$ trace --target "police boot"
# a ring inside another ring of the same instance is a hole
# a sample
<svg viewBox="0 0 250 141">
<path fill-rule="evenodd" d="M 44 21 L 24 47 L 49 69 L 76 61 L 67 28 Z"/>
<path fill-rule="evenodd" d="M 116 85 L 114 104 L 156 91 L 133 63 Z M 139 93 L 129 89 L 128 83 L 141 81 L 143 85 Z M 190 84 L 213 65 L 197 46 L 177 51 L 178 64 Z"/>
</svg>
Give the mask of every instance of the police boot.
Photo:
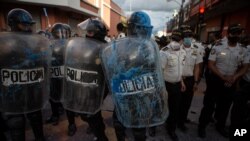
<svg viewBox="0 0 250 141">
<path fill-rule="evenodd" d="M 53 115 L 47 119 L 46 120 L 45 122 L 49 124 L 51 124 L 55 126 L 58 125 L 59 121 L 59 117 L 53 116 Z"/>
<path fill-rule="evenodd" d="M 68 127 L 68 136 L 73 136 L 77 130 L 76 125 L 74 124 L 69 124 Z"/>
</svg>

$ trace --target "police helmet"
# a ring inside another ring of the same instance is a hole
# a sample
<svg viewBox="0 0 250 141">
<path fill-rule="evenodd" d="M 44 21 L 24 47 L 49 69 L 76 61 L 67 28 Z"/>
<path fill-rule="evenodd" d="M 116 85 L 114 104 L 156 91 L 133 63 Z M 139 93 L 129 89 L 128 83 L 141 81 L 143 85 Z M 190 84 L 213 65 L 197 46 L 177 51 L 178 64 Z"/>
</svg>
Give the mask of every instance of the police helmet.
<svg viewBox="0 0 250 141">
<path fill-rule="evenodd" d="M 192 30 L 190 29 L 186 29 L 181 32 L 183 32 L 183 36 L 186 37 L 192 37 L 193 35 Z"/>
<path fill-rule="evenodd" d="M 23 9 L 18 8 L 14 8 L 16 9 L 13 9 L 8 13 L 7 18 L 7 22 L 10 27 L 12 31 L 13 31 L 17 30 L 16 31 L 20 30 L 20 31 L 23 29 L 18 29 L 18 26 L 16 25 L 20 24 L 27 25 L 31 25 L 35 24 L 35 20 L 34 22 L 33 19 L 30 13 L 27 11 Z"/>
<path fill-rule="evenodd" d="M 177 29 L 176 29 L 174 30 L 173 31 L 171 37 L 171 39 L 178 42 L 183 39 L 183 34 L 181 30 Z"/>
<path fill-rule="evenodd" d="M 71 29 L 70 25 L 66 24 L 64 24 L 66 31 L 66 38 L 70 38 L 71 36 Z"/>
<path fill-rule="evenodd" d="M 101 41 L 105 41 L 105 37 L 107 34 L 107 29 L 103 22 L 98 19 L 88 19 L 88 20 L 86 24 L 86 29 L 83 29 L 87 31 L 87 33 L 86 37 L 93 38 Z M 90 34 L 91 32 L 91 36 Z"/>
<path fill-rule="evenodd" d="M 151 37 L 153 25 L 152 27 L 151 22 L 149 15 L 144 12 L 140 11 L 139 11 L 132 13 L 132 14 L 129 19 L 128 22 L 128 35 L 133 35 L 142 36 Z"/>
<path fill-rule="evenodd" d="M 56 23 L 52 26 L 51 30 L 52 36 L 56 39 L 65 39 L 66 37 L 66 28 L 64 24 L 62 23 Z"/>
<path fill-rule="evenodd" d="M 190 29 L 192 28 L 188 25 L 184 24 L 185 25 L 181 25 L 180 30 L 184 31 L 185 30 Z"/>
<path fill-rule="evenodd" d="M 237 34 L 241 34 L 243 29 L 241 25 L 239 24 L 233 24 L 229 26 L 228 29 L 228 34 L 234 34 L 232 35 Z"/>
</svg>

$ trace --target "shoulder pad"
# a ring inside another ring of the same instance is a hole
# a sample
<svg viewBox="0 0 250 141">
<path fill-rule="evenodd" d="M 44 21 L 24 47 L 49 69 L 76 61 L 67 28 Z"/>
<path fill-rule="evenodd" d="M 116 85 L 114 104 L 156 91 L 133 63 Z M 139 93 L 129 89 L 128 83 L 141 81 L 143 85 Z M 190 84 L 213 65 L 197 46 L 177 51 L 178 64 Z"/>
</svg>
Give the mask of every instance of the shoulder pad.
<svg viewBox="0 0 250 141">
<path fill-rule="evenodd" d="M 196 48 L 199 48 L 198 45 L 194 44 L 193 46 Z"/>
<path fill-rule="evenodd" d="M 247 46 L 245 46 L 242 44 L 240 44 L 240 47 L 245 48 L 247 48 Z"/>
<path fill-rule="evenodd" d="M 214 46 L 218 46 L 223 45 L 222 42 L 222 40 L 218 41 L 218 42 L 214 44 Z"/>
<path fill-rule="evenodd" d="M 167 46 L 164 47 L 160 50 L 165 51 L 166 51 L 170 48 Z"/>
</svg>

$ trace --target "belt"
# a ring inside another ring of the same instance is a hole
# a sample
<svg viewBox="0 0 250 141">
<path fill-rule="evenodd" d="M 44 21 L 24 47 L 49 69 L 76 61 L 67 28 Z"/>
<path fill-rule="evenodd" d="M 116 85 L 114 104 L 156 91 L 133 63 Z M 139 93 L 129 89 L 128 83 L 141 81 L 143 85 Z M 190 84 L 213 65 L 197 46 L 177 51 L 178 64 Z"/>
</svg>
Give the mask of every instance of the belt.
<svg viewBox="0 0 250 141">
<path fill-rule="evenodd" d="M 192 78 L 195 76 L 182 76 L 183 79 L 187 79 Z"/>
</svg>

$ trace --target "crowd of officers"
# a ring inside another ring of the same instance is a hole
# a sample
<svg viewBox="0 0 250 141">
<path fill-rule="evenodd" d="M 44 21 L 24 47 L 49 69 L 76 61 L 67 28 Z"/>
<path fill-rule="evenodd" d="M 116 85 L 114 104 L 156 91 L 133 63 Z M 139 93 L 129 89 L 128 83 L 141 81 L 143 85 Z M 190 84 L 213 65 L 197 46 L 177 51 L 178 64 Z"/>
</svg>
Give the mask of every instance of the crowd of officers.
<svg viewBox="0 0 250 141">
<path fill-rule="evenodd" d="M 234 24 L 228 27 L 227 34 L 224 38 L 220 38 L 220 34 L 215 36 L 216 38 L 210 43 L 209 47 L 204 47 L 201 43 L 194 39 L 194 35 L 189 25 L 184 25 L 172 32 L 170 43 L 162 43 L 158 45 L 161 46 L 160 55 L 166 89 L 168 93 L 168 99 L 169 115 L 166 121 L 165 126 L 171 139 L 175 141 L 179 140 L 175 130 L 178 128 L 187 134 L 188 129 L 185 124 L 188 122 L 188 115 L 194 93 L 197 89 L 201 79 L 205 76 L 207 86 L 204 95 L 203 107 L 199 119 L 198 132 L 198 136 L 202 138 L 206 138 L 206 128 L 210 122 L 215 122 L 216 129 L 222 136 L 227 137 L 236 131 L 234 129 L 241 129 L 249 127 L 249 108 L 247 104 L 249 100 L 250 92 L 250 70 L 249 66 L 250 56 L 250 52 L 249 39 L 245 38 L 240 43 L 240 39 L 243 30 L 240 24 Z M 16 141 L 25 141 L 25 116 L 29 119 L 36 141 L 44 141 L 42 114 L 41 110 L 27 114 L 11 115 L 6 115 L 2 113 L 1 119 L 0 139 L 2 141 L 7 140 L 4 133 L 8 128 L 11 140 Z M 11 11 L 8 15 L 8 24 L 11 28 L 11 32 L 23 32 L 32 33 L 32 25 L 34 24 L 31 16 L 28 12 L 22 9 L 14 9 L 18 14 L 11 16 Z M 105 127 L 101 113 L 100 111 L 92 116 L 83 114 L 79 114 L 84 121 L 88 122 L 89 127 L 87 132 L 93 132 L 97 141 L 108 141 L 105 131 Z M 56 23 L 51 27 L 51 32 L 45 31 L 40 31 L 37 33 L 49 38 L 62 38 L 67 39 L 73 37 L 71 34 L 71 29 L 69 25 L 61 23 Z M 64 109 L 61 103 L 50 100 L 52 115 L 45 121 L 56 126 L 58 124 L 60 115 L 64 114 Z M 95 39 L 106 43 L 107 32 L 106 28 L 102 22 L 97 20 L 96 28 L 99 30 L 95 31 L 87 31 L 86 37 Z M 77 130 L 74 118 L 77 114 L 65 109 L 68 121 L 68 135 L 73 136 Z M 114 113 L 114 127 L 118 141 L 125 141 L 125 128 L 117 119 Z M 146 141 L 146 129 L 135 128 L 133 130 L 135 141 Z M 121 22 L 117 26 L 118 35 L 117 39 L 126 37 L 126 27 Z M 230 131 L 226 127 L 226 120 L 232 104 L 234 102 L 231 112 L 231 120 Z M 155 136 L 155 126 L 149 129 L 149 135 Z M 20 20 L 23 15 L 29 16 L 32 22 L 26 19 Z"/>
</svg>

